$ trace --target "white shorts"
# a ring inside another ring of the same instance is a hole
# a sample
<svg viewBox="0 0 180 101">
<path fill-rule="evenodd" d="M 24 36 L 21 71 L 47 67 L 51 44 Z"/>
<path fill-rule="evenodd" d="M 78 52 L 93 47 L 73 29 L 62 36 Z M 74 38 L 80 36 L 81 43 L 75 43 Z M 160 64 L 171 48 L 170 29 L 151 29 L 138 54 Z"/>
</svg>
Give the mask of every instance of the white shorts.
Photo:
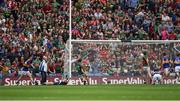
<svg viewBox="0 0 180 101">
<path fill-rule="evenodd" d="M 143 66 L 144 71 L 150 71 L 150 70 L 149 66 Z"/>
<path fill-rule="evenodd" d="M 19 71 L 19 74 L 22 75 L 27 75 L 31 73 L 28 71 Z"/>
<path fill-rule="evenodd" d="M 162 79 L 162 75 L 158 74 L 154 74 L 153 76 L 153 80 L 161 80 Z"/>
<path fill-rule="evenodd" d="M 88 72 L 87 71 L 83 73 L 84 76 L 88 76 Z"/>
<path fill-rule="evenodd" d="M 166 72 L 169 72 L 169 68 L 164 68 L 165 73 Z"/>
<path fill-rule="evenodd" d="M 175 72 L 180 72 L 180 66 L 176 66 L 175 68 Z"/>
</svg>

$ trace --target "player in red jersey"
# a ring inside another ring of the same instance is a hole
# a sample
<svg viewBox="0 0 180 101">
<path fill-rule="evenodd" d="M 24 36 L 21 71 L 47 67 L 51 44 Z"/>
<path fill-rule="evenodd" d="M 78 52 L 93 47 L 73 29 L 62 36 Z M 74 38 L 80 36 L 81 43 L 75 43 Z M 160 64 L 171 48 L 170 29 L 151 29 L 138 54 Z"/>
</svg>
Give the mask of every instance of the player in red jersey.
<svg viewBox="0 0 180 101">
<path fill-rule="evenodd" d="M 146 83 L 150 82 L 150 81 L 152 77 L 151 76 L 151 72 L 149 64 L 149 61 L 145 52 L 143 53 L 141 53 L 142 61 L 142 66 L 143 76 L 146 82 Z"/>
<path fill-rule="evenodd" d="M 87 59 L 85 59 L 81 61 L 81 67 L 80 65 L 81 74 L 82 78 L 81 79 L 85 86 L 87 83 L 89 86 L 89 79 L 88 75 L 89 67 L 89 60 Z"/>
</svg>

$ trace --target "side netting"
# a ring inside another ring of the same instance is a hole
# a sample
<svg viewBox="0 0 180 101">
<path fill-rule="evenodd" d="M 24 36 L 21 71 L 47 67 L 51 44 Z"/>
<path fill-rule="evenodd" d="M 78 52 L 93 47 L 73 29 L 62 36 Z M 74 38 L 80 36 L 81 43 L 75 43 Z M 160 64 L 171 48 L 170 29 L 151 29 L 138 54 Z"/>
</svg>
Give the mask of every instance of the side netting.
<svg viewBox="0 0 180 101">
<path fill-rule="evenodd" d="M 80 77 L 80 66 L 85 60 L 89 67 L 88 74 L 88 76 L 93 77 L 141 77 L 142 75 L 142 56 L 148 58 L 149 66 L 153 69 L 155 65 L 157 68 L 161 68 L 162 62 L 163 54 L 167 54 L 173 62 L 174 57 L 179 53 L 180 53 L 180 42 L 179 40 L 175 41 L 156 41 L 152 40 L 146 41 L 135 41 L 125 42 L 114 40 L 115 41 L 105 40 L 99 41 L 93 40 L 95 41 L 89 40 L 75 40 L 73 41 L 72 42 L 72 52 L 71 50 L 72 55 L 72 59 L 78 57 L 76 56 L 80 56 L 80 60 L 73 63 L 72 62 L 71 73 L 72 77 Z M 170 71 L 172 77 L 173 75 L 174 77 L 174 65 L 172 62 Z"/>
</svg>

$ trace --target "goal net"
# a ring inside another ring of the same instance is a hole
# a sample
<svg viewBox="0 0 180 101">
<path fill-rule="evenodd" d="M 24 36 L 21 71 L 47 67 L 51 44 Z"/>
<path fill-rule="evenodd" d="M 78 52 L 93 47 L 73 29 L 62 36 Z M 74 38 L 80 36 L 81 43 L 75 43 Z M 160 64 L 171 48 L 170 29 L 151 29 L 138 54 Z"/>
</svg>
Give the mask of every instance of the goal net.
<svg viewBox="0 0 180 101">
<path fill-rule="evenodd" d="M 86 61 L 88 66 L 89 66 L 88 75 L 91 76 L 141 76 L 142 69 L 142 56 L 148 58 L 150 67 L 151 67 L 155 65 L 159 68 L 161 68 L 161 62 L 163 55 L 163 54 L 167 54 L 170 58 L 172 60 L 179 52 L 180 54 L 180 41 L 133 41 L 129 42 L 113 41 L 87 41 L 89 40 L 82 41 L 78 41 L 74 40 L 76 41 L 72 41 L 72 46 L 71 55 L 72 59 L 78 56 L 82 57 L 81 58 L 80 60 L 73 63 L 72 62 L 71 69 L 71 76 L 74 77 L 78 77 L 80 74 L 80 66 L 82 62 L 82 61 Z M 171 65 L 171 72 L 174 72 L 173 62 Z"/>
</svg>

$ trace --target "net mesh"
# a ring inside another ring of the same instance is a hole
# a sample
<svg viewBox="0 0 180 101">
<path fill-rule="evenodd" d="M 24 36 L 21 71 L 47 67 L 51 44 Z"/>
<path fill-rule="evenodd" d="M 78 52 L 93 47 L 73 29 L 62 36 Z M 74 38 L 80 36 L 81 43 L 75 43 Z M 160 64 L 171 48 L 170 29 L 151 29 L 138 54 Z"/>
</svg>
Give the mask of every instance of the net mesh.
<svg viewBox="0 0 180 101">
<path fill-rule="evenodd" d="M 148 58 L 150 67 L 152 67 L 155 63 L 160 69 L 161 65 L 161 61 L 164 53 L 166 53 L 170 58 L 172 61 L 175 55 L 179 53 L 180 53 L 180 42 L 162 42 L 164 41 L 158 42 L 108 42 L 88 42 L 85 41 L 81 42 L 72 42 L 72 58 L 78 55 L 82 58 L 78 61 L 72 64 L 71 70 L 72 77 L 76 77 L 79 76 L 80 66 L 83 60 L 89 61 L 88 62 L 88 64 L 90 68 L 88 72 L 89 77 L 90 76 L 116 76 L 114 75 L 123 76 L 140 76 L 142 71 L 142 56 Z M 172 70 L 173 73 L 173 64 L 171 64 Z"/>
</svg>

